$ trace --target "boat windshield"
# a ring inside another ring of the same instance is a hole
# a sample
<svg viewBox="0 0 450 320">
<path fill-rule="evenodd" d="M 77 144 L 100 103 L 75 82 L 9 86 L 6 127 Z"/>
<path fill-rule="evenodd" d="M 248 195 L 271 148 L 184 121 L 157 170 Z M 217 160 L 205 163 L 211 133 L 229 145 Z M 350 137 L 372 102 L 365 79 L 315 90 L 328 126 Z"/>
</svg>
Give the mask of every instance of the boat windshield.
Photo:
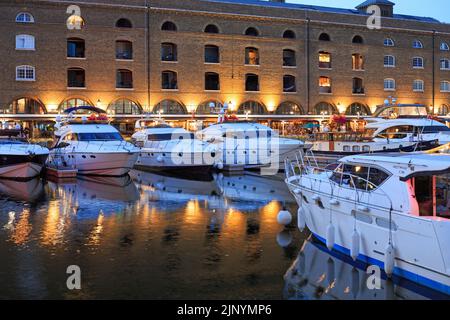
<svg viewBox="0 0 450 320">
<path fill-rule="evenodd" d="M 84 141 L 123 141 L 123 137 L 117 132 L 108 132 L 104 133 L 79 133 L 75 134 L 75 139 L 71 139 L 73 140 Z"/>
</svg>

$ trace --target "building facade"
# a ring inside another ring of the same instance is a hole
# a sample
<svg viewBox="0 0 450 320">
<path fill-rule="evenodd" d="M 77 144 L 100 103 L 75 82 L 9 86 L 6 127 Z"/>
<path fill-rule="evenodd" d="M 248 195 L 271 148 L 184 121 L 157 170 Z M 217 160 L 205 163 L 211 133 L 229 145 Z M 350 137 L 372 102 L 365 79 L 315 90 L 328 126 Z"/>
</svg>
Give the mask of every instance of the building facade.
<svg viewBox="0 0 450 320">
<path fill-rule="evenodd" d="M 445 114 L 450 113 L 450 26 L 431 19 L 395 14 L 395 6 L 388 1 L 367 1 L 353 10 L 307 6 L 274 1 L 240 0 L 91 0 L 71 1 L 43 0 L 5 0 L 0 3 L 1 70 L 0 77 L 0 117 L 20 116 L 27 119 L 50 119 L 68 107 L 87 104 L 99 107 L 118 117 L 133 118 L 145 113 L 163 114 L 173 118 L 207 117 L 225 103 L 235 113 L 252 117 L 291 119 L 340 113 L 351 115 L 369 115 L 390 96 L 401 102 L 427 105 L 432 113 Z M 370 4 L 379 4 L 382 12 L 381 29 L 368 29 L 366 9 Z"/>
</svg>

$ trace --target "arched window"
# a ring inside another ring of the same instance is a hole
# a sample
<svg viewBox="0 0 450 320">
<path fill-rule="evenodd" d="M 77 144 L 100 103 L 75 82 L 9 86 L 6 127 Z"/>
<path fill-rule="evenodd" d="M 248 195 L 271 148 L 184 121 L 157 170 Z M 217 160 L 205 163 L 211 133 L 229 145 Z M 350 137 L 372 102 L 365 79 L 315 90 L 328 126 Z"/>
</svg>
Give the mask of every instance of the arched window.
<svg viewBox="0 0 450 320">
<path fill-rule="evenodd" d="M 174 23 L 170 21 L 165 21 L 167 22 L 164 22 L 161 28 L 161 30 L 166 31 L 177 31 L 177 27 Z"/>
<path fill-rule="evenodd" d="M 247 47 L 245 50 L 245 64 L 248 65 L 259 65 L 259 51 L 257 48 L 251 47 Z"/>
<path fill-rule="evenodd" d="M 363 38 L 361 38 L 363 37 L 359 35 L 355 35 L 352 40 L 352 43 L 355 44 L 363 44 L 364 42 Z"/>
<path fill-rule="evenodd" d="M 254 101 L 247 101 L 242 104 L 238 107 L 237 114 L 252 114 L 261 115 L 266 114 L 266 108 L 261 103 Z"/>
<path fill-rule="evenodd" d="M 142 109 L 138 104 L 133 101 L 126 99 L 118 99 L 110 104 L 107 109 L 108 112 L 112 112 L 115 114 L 126 114 L 133 115 L 142 114 Z"/>
<path fill-rule="evenodd" d="M 288 39 L 295 39 L 296 37 L 296 35 L 294 31 L 290 30 L 286 30 L 283 34 L 283 38 Z"/>
<path fill-rule="evenodd" d="M 35 37 L 31 35 L 25 35 L 21 34 L 23 35 L 17 35 L 16 38 L 16 50 L 35 50 Z"/>
<path fill-rule="evenodd" d="M 293 93 L 297 92 L 296 77 L 292 75 L 284 75 L 283 78 L 283 92 L 288 93 Z"/>
<path fill-rule="evenodd" d="M 246 74 L 245 77 L 245 91 L 250 92 L 256 92 L 260 90 L 259 85 L 259 76 L 255 74 Z"/>
<path fill-rule="evenodd" d="M 162 74 L 162 89 L 171 90 L 177 90 L 178 88 L 178 86 L 177 73 L 173 71 L 163 71 Z"/>
<path fill-rule="evenodd" d="M 132 71 L 125 69 L 118 69 L 116 73 L 116 88 L 129 89 L 133 88 L 133 76 Z"/>
<path fill-rule="evenodd" d="M 16 114 L 45 114 L 46 112 L 46 108 L 40 101 L 30 98 L 23 97 L 25 98 L 20 98 L 15 100 L 9 104 L 7 108 L 2 110 L 3 113 Z"/>
<path fill-rule="evenodd" d="M 35 22 L 34 18 L 30 13 L 22 12 L 18 14 L 17 15 L 15 21 L 18 23 L 33 23 Z"/>
<path fill-rule="evenodd" d="M 68 81 L 67 86 L 70 88 L 82 88 L 86 87 L 85 80 L 85 70 L 81 68 L 70 68 L 68 69 L 67 78 Z"/>
<path fill-rule="evenodd" d="M 220 78 L 218 73 L 212 72 L 206 72 L 205 75 L 205 90 L 217 91 L 220 90 Z"/>
<path fill-rule="evenodd" d="M 210 24 L 205 27 L 204 32 L 207 33 L 217 34 L 219 33 L 219 29 L 216 25 L 212 24 Z"/>
<path fill-rule="evenodd" d="M 277 115 L 300 115 L 304 114 L 302 107 L 297 104 L 293 102 L 288 101 L 282 103 L 277 107 L 276 112 Z"/>
<path fill-rule="evenodd" d="M 27 65 L 23 65 L 21 66 L 17 66 L 16 69 L 16 81 L 35 81 L 36 79 L 36 75 L 35 68 L 36 67 Z"/>
<path fill-rule="evenodd" d="M 412 67 L 417 69 L 417 68 L 421 69 L 424 68 L 424 59 L 421 57 L 414 57 L 412 61 Z"/>
<path fill-rule="evenodd" d="M 210 100 L 202 103 L 197 107 L 196 112 L 198 114 L 211 114 L 213 110 L 213 112 L 218 112 L 223 108 L 223 104 L 219 101 L 215 100 Z"/>
<path fill-rule="evenodd" d="M 330 115 L 336 113 L 336 111 L 333 105 L 329 103 L 325 102 L 319 102 L 314 108 L 314 113 L 317 115 Z"/>
<path fill-rule="evenodd" d="M 130 20 L 125 18 L 120 18 L 122 19 L 117 20 L 116 25 L 117 28 L 132 28 L 133 26 Z"/>
<path fill-rule="evenodd" d="M 440 50 L 443 51 L 449 51 L 450 49 L 449 45 L 445 42 L 442 42 L 440 45 Z"/>
<path fill-rule="evenodd" d="M 161 61 L 170 61 L 174 62 L 177 61 L 177 45 L 172 43 L 162 43 L 161 46 Z"/>
<path fill-rule="evenodd" d="M 70 108 L 84 106 L 93 106 L 93 104 L 86 100 L 82 98 L 71 98 L 64 101 L 59 105 L 58 109 L 59 111 L 63 111 Z"/>
<path fill-rule="evenodd" d="M 259 36 L 259 32 L 256 28 L 252 27 L 250 27 L 246 29 L 245 34 L 245 35 L 249 36 L 253 36 L 255 37 Z"/>
<path fill-rule="evenodd" d="M 173 100 L 163 100 L 154 107 L 153 112 L 153 113 L 157 114 L 161 113 L 162 114 L 185 114 L 187 113 L 185 107 L 178 102 Z"/>
<path fill-rule="evenodd" d="M 284 49 L 283 52 L 283 66 L 288 67 L 294 67 L 297 65 L 296 62 L 296 53 L 294 50 L 288 49 Z"/>
<path fill-rule="evenodd" d="M 121 60 L 132 60 L 133 58 L 133 44 L 131 41 L 121 40 L 117 40 L 116 43 L 116 59 Z"/>
<path fill-rule="evenodd" d="M 438 108 L 438 115 L 445 116 L 449 115 L 450 111 L 450 109 L 449 105 L 444 104 L 442 105 Z"/>
<path fill-rule="evenodd" d="M 450 70 L 450 60 L 446 58 L 444 58 L 440 60 L 440 69 L 443 70 Z"/>
<path fill-rule="evenodd" d="M 413 41 L 413 43 L 412 47 L 418 49 L 422 49 L 423 47 L 423 45 L 421 41 L 416 39 L 416 40 Z"/>
<path fill-rule="evenodd" d="M 214 45 L 206 45 L 204 55 L 205 53 L 204 60 L 205 58 L 205 63 L 220 63 L 220 51 L 218 46 Z"/>
<path fill-rule="evenodd" d="M 85 58 L 85 42 L 83 39 L 77 38 L 71 38 L 67 39 L 67 57 L 70 58 Z"/>
<path fill-rule="evenodd" d="M 370 109 L 366 105 L 359 103 L 353 103 L 347 107 L 345 114 L 348 115 L 352 115 L 356 116 L 357 115 L 362 116 L 366 116 L 371 114 Z"/>
<path fill-rule="evenodd" d="M 329 35 L 330 34 L 325 33 L 321 33 L 319 37 L 319 41 L 331 41 L 331 39 Z"/>
<path fill-rule="evenodd" d="M 393 39 L 391 38 L 387 38 L 385 39 L 384 40 L 384 46 L 389 47 L 394 47 L 395 45 L 395 43 Z"/>
</svg>

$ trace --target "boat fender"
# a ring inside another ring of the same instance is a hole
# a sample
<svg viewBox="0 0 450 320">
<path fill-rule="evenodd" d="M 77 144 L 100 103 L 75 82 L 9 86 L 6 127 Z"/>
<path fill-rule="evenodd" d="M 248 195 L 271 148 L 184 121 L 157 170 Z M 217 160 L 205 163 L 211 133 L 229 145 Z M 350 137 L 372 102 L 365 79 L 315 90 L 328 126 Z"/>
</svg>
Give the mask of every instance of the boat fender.
<svg viewBox="0 0 450 320">
<path fill-rule="evenodd" d="M 163 158 L 160 154 L 157 158 L 158 163 L 159 162 L 163 162 Z"/>
<path fill-rule="evenodd" d="M 335 244 L 335 227 L 331 224 L 329 224 L 327 228 L 326 237 L 326 244 L 327 248 L 331 251 L 333 248 Z"/>
<path fill-rule="evenodd" d="M 277 234 L 277 242 L 280 247 L 285 248 L 289 246 L 292 242 L 293 238 L 292 234 L 288 231 L 285 230 Z"/>
<path fill-rule="evenodd" d="M 385 255 L 385 259 L 384 268 L 386 273 L 390 278 L 392 275 L 394 270 L 395 258 L 395 252 L 394 248 L 392 244 L 389 244 L 386 249 Z"/>
<path fill-rule="evenodd" d="M 292 214 L 288 211 L 284 209 L 280 211 L 277 217 L 277 222 L 281 225 L 285 226 L 289 225 L 292 221 Z"/>
<path fill-rule="evenodd" d="M 352 236 L 351 255 L 351 256 L 354 261 L 356 261 L 359 255 L 360 251 L 360 234 L 355 230 Z"/>
<path fill-rule="evenodd" d="M 223 170 L 224 166 L 222 162 L 219 162 L 216 164 L 216 168 L 220 170 Z"/>
<path fill-rule="evenodd" d="M 305 209 L 301 207 L 301 208 L 298 209 L 297 216 L 297 221 L 298 229 L 301 231 L 299 232 L 303 232 L 306 226 L 306 220 Z"/>
</svg>

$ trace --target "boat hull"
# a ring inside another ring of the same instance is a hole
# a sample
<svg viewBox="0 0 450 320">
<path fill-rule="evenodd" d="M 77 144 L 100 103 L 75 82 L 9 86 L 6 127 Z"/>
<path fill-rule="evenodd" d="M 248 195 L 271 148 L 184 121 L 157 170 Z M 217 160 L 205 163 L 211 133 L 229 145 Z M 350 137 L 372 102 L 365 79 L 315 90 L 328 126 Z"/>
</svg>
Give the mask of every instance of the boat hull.
<svg viewBox="0 0 450 320">
<path fill-rule="evenodd" d="M 191 152 L 187 153 L 171 152 L 150 149 L 146 150 L 144 147 L 141 151 L 134 167 L 139 170 L 162 171 L 182 171 L 186 170 L 198 172 L 209 172 L 214 167 L 214 163 L 206 163 L 203 152 Z M 181 161 L 182 158 L 185 161 Z"/>
<path fill-rule="evenodd" d="M 49 165 L 61 168 L 74 169 L 78 170 L 78 175 L 86 175 L 107 176 L 118 177 L 126 175 L 133 167 L 138 157 L 138 153 L 118 153 L 105 153 L 70 152 L 62 154 L 51 154 Z M 62 166 L 53 163 L 59 156 L 59 162 Z"/>
<path fill-rule="evenodd" d="M 331 198 L 325 194 L 304 188 L 296 183 L 292 183 L 288 178 L 287 183 L 298 204 L 301 206 L 307 226 L 316 239 L 326 244 L 327 233 L 330 223 L 335 229 L 335 240 L 333 249 L 350 256 L 350 248 L 352 248 L 352 237 L 355 227 L 360 235 L 360 252 L 357 258 L 360 261 L 370 265 L 375 265 L 384 270 L 385 253 L 389 243 L 389 211 L 373 208 L 366 212 L 354 211 L 356 205 L 349 196 L 347 201 L 342 200 L 337 206 L 331 203 Z M 392 218 L 394 229 L 392 233 L 392 241 L 395 251 L 395 260 L 394 275 L 410 280 L 433 289 L 450 295 L 450 270 L 446 269 L 445 262 L 450 254 L 450 249 L 448 245 L 450 222 L 408 216 L 397 212 L 392 212 Z M 314 199 L 320 198 L 320 206 Z M 419 242 L 422 250 L 416 250 Z"/>
<path fill-rule="evenodd" d="M 48 154 L 32 155 L 12 155 L 0 154 L 0 178 L 9 179 L 13 179 L 26 180 L 34 178 L 40 174 L 45 164 Z"/>
</svg>

